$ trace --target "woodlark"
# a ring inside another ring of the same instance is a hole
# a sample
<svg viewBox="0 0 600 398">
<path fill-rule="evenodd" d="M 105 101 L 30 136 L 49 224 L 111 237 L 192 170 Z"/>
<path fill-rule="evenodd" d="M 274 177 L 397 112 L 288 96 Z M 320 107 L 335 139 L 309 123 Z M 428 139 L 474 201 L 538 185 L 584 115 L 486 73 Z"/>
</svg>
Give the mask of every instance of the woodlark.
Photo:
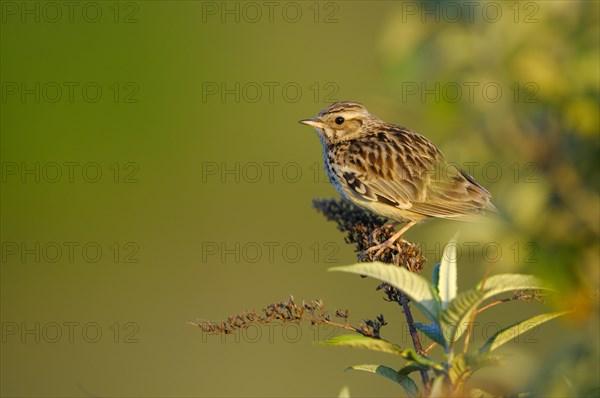
<svg viewBox="0 0 600 398">
<path fill-rule="evenodd" d="M 331 182 L 342 197 L 365 209 L 397 222 L 408 223 L 385 242 L 369 249 L 378 253 L 391 246 L 411 227 L 427 218 L 442 218 L 474 221 L 487 213 L 497 211 L 490 201 L 490 193 L 465 172 L 448 162 L 440 150 L 425 137 L 406 128 L 387 123 L 370 114 L 362 104 L 353 102 L 337 102 L 321 111 L 316 118 L 299 121 L 316 129 L 322 145 L 325 169 Z"/>
</svg>

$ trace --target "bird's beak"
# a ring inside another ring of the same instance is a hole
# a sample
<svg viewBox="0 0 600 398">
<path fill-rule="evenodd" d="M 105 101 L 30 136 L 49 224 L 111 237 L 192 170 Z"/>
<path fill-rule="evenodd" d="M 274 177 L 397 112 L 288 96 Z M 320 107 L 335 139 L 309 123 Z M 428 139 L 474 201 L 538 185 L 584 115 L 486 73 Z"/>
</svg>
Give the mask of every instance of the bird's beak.
<svg viewBox="0 0 600 398">
<path fill-rule="evenodd" d="M 308 119 L 300 120 L 299 123 L 314 127 L 316 128 L 323 129 L 324 127 L 323 123 L 316 118 L 311 118 L 313 119 Z"/>
</svg>

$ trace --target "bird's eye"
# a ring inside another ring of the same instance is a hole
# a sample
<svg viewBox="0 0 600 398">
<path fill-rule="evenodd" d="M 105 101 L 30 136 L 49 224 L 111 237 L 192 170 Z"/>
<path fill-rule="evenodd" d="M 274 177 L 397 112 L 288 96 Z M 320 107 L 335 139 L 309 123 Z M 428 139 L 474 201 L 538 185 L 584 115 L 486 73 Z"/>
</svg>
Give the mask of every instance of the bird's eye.
<svg viewBox="0 0 600 398">
<path fill-rule="evenodd" d="M 335 119 L 335 123 L 339 125 L 342 125 L 343 124 L 345 120 L 344 118 L 340 116 Z"/>
</svg>

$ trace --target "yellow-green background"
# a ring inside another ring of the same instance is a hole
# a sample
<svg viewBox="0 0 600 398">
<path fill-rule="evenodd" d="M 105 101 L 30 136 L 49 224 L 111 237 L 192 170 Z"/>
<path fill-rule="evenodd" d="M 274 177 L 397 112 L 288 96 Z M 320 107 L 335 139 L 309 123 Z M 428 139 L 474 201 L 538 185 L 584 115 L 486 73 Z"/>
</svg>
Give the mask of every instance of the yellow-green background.
<svg viewBox="0 0 600 398">
<path fill-rule="evenodd" d="M 424 273 L 429 276 L 444 243 L 460 228 L 462 242 L 480 243 L 459 261 L 459 288 L 464 289 L 483 276 L 488 265 L 480 247 L 492 243 L 503 250 L 493 272 L 529 272 L 548 278 L 558 285 L 562 296 L 545 304 L 509 303 L 481 317 L 474 336 L 481 341 L 490 322 L 509 323 L 544 310 L 578 308 L 574 316 L 546 324 L 527 340 L 501 348 L 509 366 L 480 372 L 472 383 L 499 392 L 533 390 L 547 394 L 579 396 L 598 386 L 598 152 L 599 122 L 598 1 L 492 2 L 483 17 L 484 1 L 470 11 L 466 2 L 426 3 L 433 14 L 412 13 L 423 4 L 385 1 L 294 2 L 284 19 L 285 2 L 274 2 L 272 21 L 262 1 L 260 19 L 243 3 L 180 1 L 95 2 L 103 14 L 95 24 L 82 18 L 83 1 L 75 10 L 72 22 L 62 2 L 62 18 L 54 24 L 52 8 L 36 22 L 35 16 L 19 14 L 25 6 L 44 13 L 45 2 L 3 2 L 1 34 L 1 154 L 3 167 L 70 162 L 99 163 L 104 174 L 98 183 L 85 182 L 79 172 L 70 183 L 65 175 L 56 183 L 6 175 L 1 187 L 1 236 L 5 259 L 1 265 L 1 396 L 335 396 L 345 384 L 353 396 L 399 396 L 399 388 L 386 379 L 342 370 L 351 364 L 380 363 L 399 368 L 399 361 L 383 354 L 322 347 L 312 343 L 329 336 L 330 331 L 302 325 L 300 339 L 294 343 L 296 328 L 264 327 L 260 338 L 204 336 L 186 320 L 216 319 L 295 296 L 297 300 L 322 298 L 330 310 L 349 308 L 353 323 L 384 312 L 389 323 L 383 336 L 408 346 L 399 309 L 382 301 L 373 281 L 325 271 L 329 266 L 354 263 L 355 255 L 336 228 L 311 208 L 311 198 L 336 196 L 321 170 L 321 149 L 314 131 L 295 122 L 314 115 L 334 99 L 362 101 L 372 113 L 425 134 L 456 163 L 479 162 L 473 173 L 491 192 L 503 216 L 481 226 L 435 220 L 410 230 L 408 239 L 421 243 L 429 256 Z M 98 263 L 85 262 L 78 250 L 72 263 L 65 255 L 56 263 L 6 254 L 7 244 L 97 242 L 104 250 Z M 77 88 L 71 103 L 65 90 L 58 103 L 7 94 L 7 86 L 98 82 L 103 91 L 99 102 L 86 102 Z M 69 342 L 65 325 L 59 342 L 36 341 L 20 329 L 37 323 L 42 327 L 76 321 L 74 340 Z M 238 103 L 232 95 L 202 97 L 207 84 L 234 86 L 261 85 L 263 97 L 252 103 L 253 91 L 242 92 Z M 256 263 L 253 251 L 240 252 L 240 259 L 207 254 L 203 249 L 212 244 L 264 249 Z M 122 250 L 129 241 L 139 248 L 137 264 L 115 261 L 109 248 L 116 242 Z M 96 322 L 103 336 L 96 344 L 85 341 L 80 326 Z M 489 82 L 503 88 L 498 102 L 486 101 L 481 88 Z M 413 84 L 437 89 L 438 96 L 405 93 Z M 290 83 L 303 89 L 296 102 L 283 94 L 281 88 Z M 127 162 L 137 165 L 136 183 L 122 182 Z M 215 163 L 220 171 L 238 168 L 238 175 L 203 175 Z M 138 88 L 134 103 L 123 102 L 127 82 Z M 501 178 L 483 174 L 483 164 L 499 164 Z M 285 245 L 303 250 L 297 263 L 281 250 Z M 220 16 L 224 7 L 240 9 L 239 23 L 233 15 Z M 448 83 L 464 88 L 461 99 L 454 101 L 455 95 Z M 478 84 L 471 102 L 464 83 Z M 110 167 L 117 162 L 122 172 L 116 183 Z M 120 98 L 115 103 L 111 87 L 118 81 Z M 535 167 L 531 181 L 524 178 L 525 167 Z M 298 22 L 289 21 L 297 8 L 303 13 Z M 271 101 L 265 83 L 276 85 Z M 206 7 L 217 7 L 217 15 L 205 15 Z M 274 162 L 271 180 L 264 162 Z M 253 183 L 255 164 L 264 165 Z M 265 245 L 276 245 L 272 260 Z M 463 18 L 455 18 L 456 5 L 461 7 Z M 4 333 L 17 324 L 18 334 Z M 510 87 L 520 87 L 518 99 Z"/>
</svg>

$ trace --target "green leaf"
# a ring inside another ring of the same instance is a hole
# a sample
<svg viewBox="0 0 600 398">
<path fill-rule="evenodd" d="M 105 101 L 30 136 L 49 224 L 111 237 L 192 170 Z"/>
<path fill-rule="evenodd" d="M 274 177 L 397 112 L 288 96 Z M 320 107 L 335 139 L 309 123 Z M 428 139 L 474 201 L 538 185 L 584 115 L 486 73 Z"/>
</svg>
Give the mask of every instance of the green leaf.
<svg viewBox="0 0 600 398">
<path fill-rule="evenodd" d="M 495 398 L 496 396 L 485 391 L 477 388 L 474 388 L 470 390 L 469 395 L 470 398 Z"/>
<path fill-rule="evenodd" d="M 500 293 L 511 291 L 524 290 L 553 290 L 548 285 L 538 278 L 532 275 L 518 274 L 502 274 L 489 277 L 485 282 L 480 282 L 476 288 L 481 288 L 482 283 L 486 292 L 486 299 Z"/>
<path fill-rule="evenodd" d="M 541 324 L 568 313 L 570 311 L 562 311 L 560 312 L 556 312 L 541 314 L 516 323 L 505 328 L 499 331 L 489 338 L 484 345 L 480 348 L 479 353 L 486 353 L 490 352 L 520 335 Z"/>
<path fill-rule="evenodd" d="M 465 357 L 469 366 L 476 370 L 485 367 L 497 367 L 503 365 L 503 356 L 498 356 L 487 354 L 466 354 Z"/>
<path fill-rule="evenodd" d="M 370 276 L 381 280 L 391 285 L 400 290 L 410 298 L 411 300 L 431 321 L 436 322 L 438 319 L 440 309 L 439 304 L 439 299 L 432 285 L 425 279 L 419 275 L 402 268 L 392 265 L 379 262 L 372 262 L 370 263 L 359 263 L 354 265 L 334 267 L 329 269 L 331 271 L 339 271 Z"/>
<path fill-rule="evenodd" d="M 453 357 L 448 373 L 448 377 L 453 386 L 461 385 L 460 379 L 468 375 L 472 371 L 467 364 L 465 358 L 464 354 L 460 353 Z"/>
<path fill-rule="evenodd" d="M 417 371 L 425 370 L 425 371 L 429 370 L 429 367 L 417 363 L 409 362 L 397 372 L 401 376 L 407 376 L 411 373 Z"/>
<path fill-rule="evenodd" d="M 425 356 L 418 354 L 412 348 L 404 349 L 392 343 L 382 339 L 377 339 L 361 335 L 353 335 L 349 334 L 335 337 L 320 343 L 329 346 L 343 346 L 368 349 L 374 351 L 383 352 L 398 355 L 408 360 L 429 368 L 443 369 L 441 365 Z"/>
<path fill-rule="evenodd" d="M 348 368 L 345 370 L 356 370 L 363 371 L 371 373 L 375 373 L 379 375 L 383 376 L 395 382 L 398 382 L 398 372 L 391 368 L 383 365 L 371 364 L 364 364 L 360 365 L 355 365 Z"/>
<path fill-rule="evenodd" d="M 434 398 L 439 398 L 446 397 L 449 395 L 447 391 L 446 380 L 446 376 L 442 375 L 440 375 L 433 380 L 431 389 L 429 397 Z"/>
<path fill-rule="evenodd" d="M 438 290 L 439 283 L 439 279 L 440 263 L 437 263 L 434 267 L 432 274 L 432 284 L 436 290 L 439 296 L 439 288 Z"/>
<path fill-rule="evenodd" d="M 351 397 L 350 393 L 349 388 L 348 386 L 343 386 L 339 393 L 337 398 L 349 398 Z"/>
<path fill-rule="evenodd" d="M 348 334 L 334 337 L 319 344 L 331 346 L 343 346 L 366 349 L 373 351 L 383 352 L 403 356 L 401 357 L 406 357 L 410 356 L 401 347 L 385 340 L 359 335 Z"/>
<path fill-rule="evenodd" d="M 484 282 L 478 284 L 477 288 L 466 291 L 458 295 L 455 299 L 451 301 L 447 308 L 440 313 L 440 322 L 445 339 L 451 343 L 459 339 L 466 329 L 468 325 L 467 321 L 470 317 L 472 313 L 483 301 L 496 295 L 510 291 L 525 290 L 548 290 L 552 289 L 539 279 L 531 275 L 515 274 L 503 274 L 490 277 Z M 483 284 L 483 290 L 480 289 Z"/>
<path fill-rule="evenodd" d="M 445 246 L 439 268 L 437 288 L 441 302 L 441 308 L 445 309 L 451 300 L 455 298 L 457 293 L 457 264 L 456 241 L 454 238 Z"/>
<path fill-rule="evenodd" d="M 404 358 L 423 366 L 439 371 L 443 371 L 444 369 L 443 365 L 434 361 L 427 357 L 417 353 L 412 349 L 405 349 L 404 352 L 405 353 Z"/>
<path fill-rule="evenodd" d="M 450 380 L 454 389 L 462 390 L 464 385 L 474 372 L 484 367 L 494 366 L 498 366 L 501 364 L 500 357 L 495 356 L 478 354 L 472 355 L 464 354 L 460 353 L 453 358 L 448 374 Z"/>
<path fill-rule="evenodd" d="M 407 376 L 401 376 L 398 372 L 393 369 L 386 366 L 380 365 L 375 365 L 367 364 L 365 365 L 356 365 L 348 368 L 345 370 L 358 370 L 377 374 L 387 378 L 401 385 L 409 397 L 416 397 L 420 394 L 417 386 L 411 378 Z"/>
<path fill-rule="evenodd" d="M 456 298 L 450 302 L 448 306 L 440 315 L 440 324 L 445 341 L 451 346 L 462 334 L 468 325 L 469 318 L 472 312 L 483 300 L 485 296 L 485 291 L 472 289 L 459 294 Z"/>
<path fill-rule="evenodd" d="M 407 395 L 412 398 L 415 398 L 419 396 L 419 389 L 414 381 L 408 376 L 400 376 L 399 374 L 399 379 L 398 381 Z"/>
<path fill-rule="evenodd" d="M 433 341 L 441 345 L 442 347 L 447 348 L 447 343 L 445 339 L 440 326 L 439 323 L 423 324 L 425 323 L 415 322 L 414 324 L 416 328 L 423 332 L 426 335 Z"/>
</svg>

